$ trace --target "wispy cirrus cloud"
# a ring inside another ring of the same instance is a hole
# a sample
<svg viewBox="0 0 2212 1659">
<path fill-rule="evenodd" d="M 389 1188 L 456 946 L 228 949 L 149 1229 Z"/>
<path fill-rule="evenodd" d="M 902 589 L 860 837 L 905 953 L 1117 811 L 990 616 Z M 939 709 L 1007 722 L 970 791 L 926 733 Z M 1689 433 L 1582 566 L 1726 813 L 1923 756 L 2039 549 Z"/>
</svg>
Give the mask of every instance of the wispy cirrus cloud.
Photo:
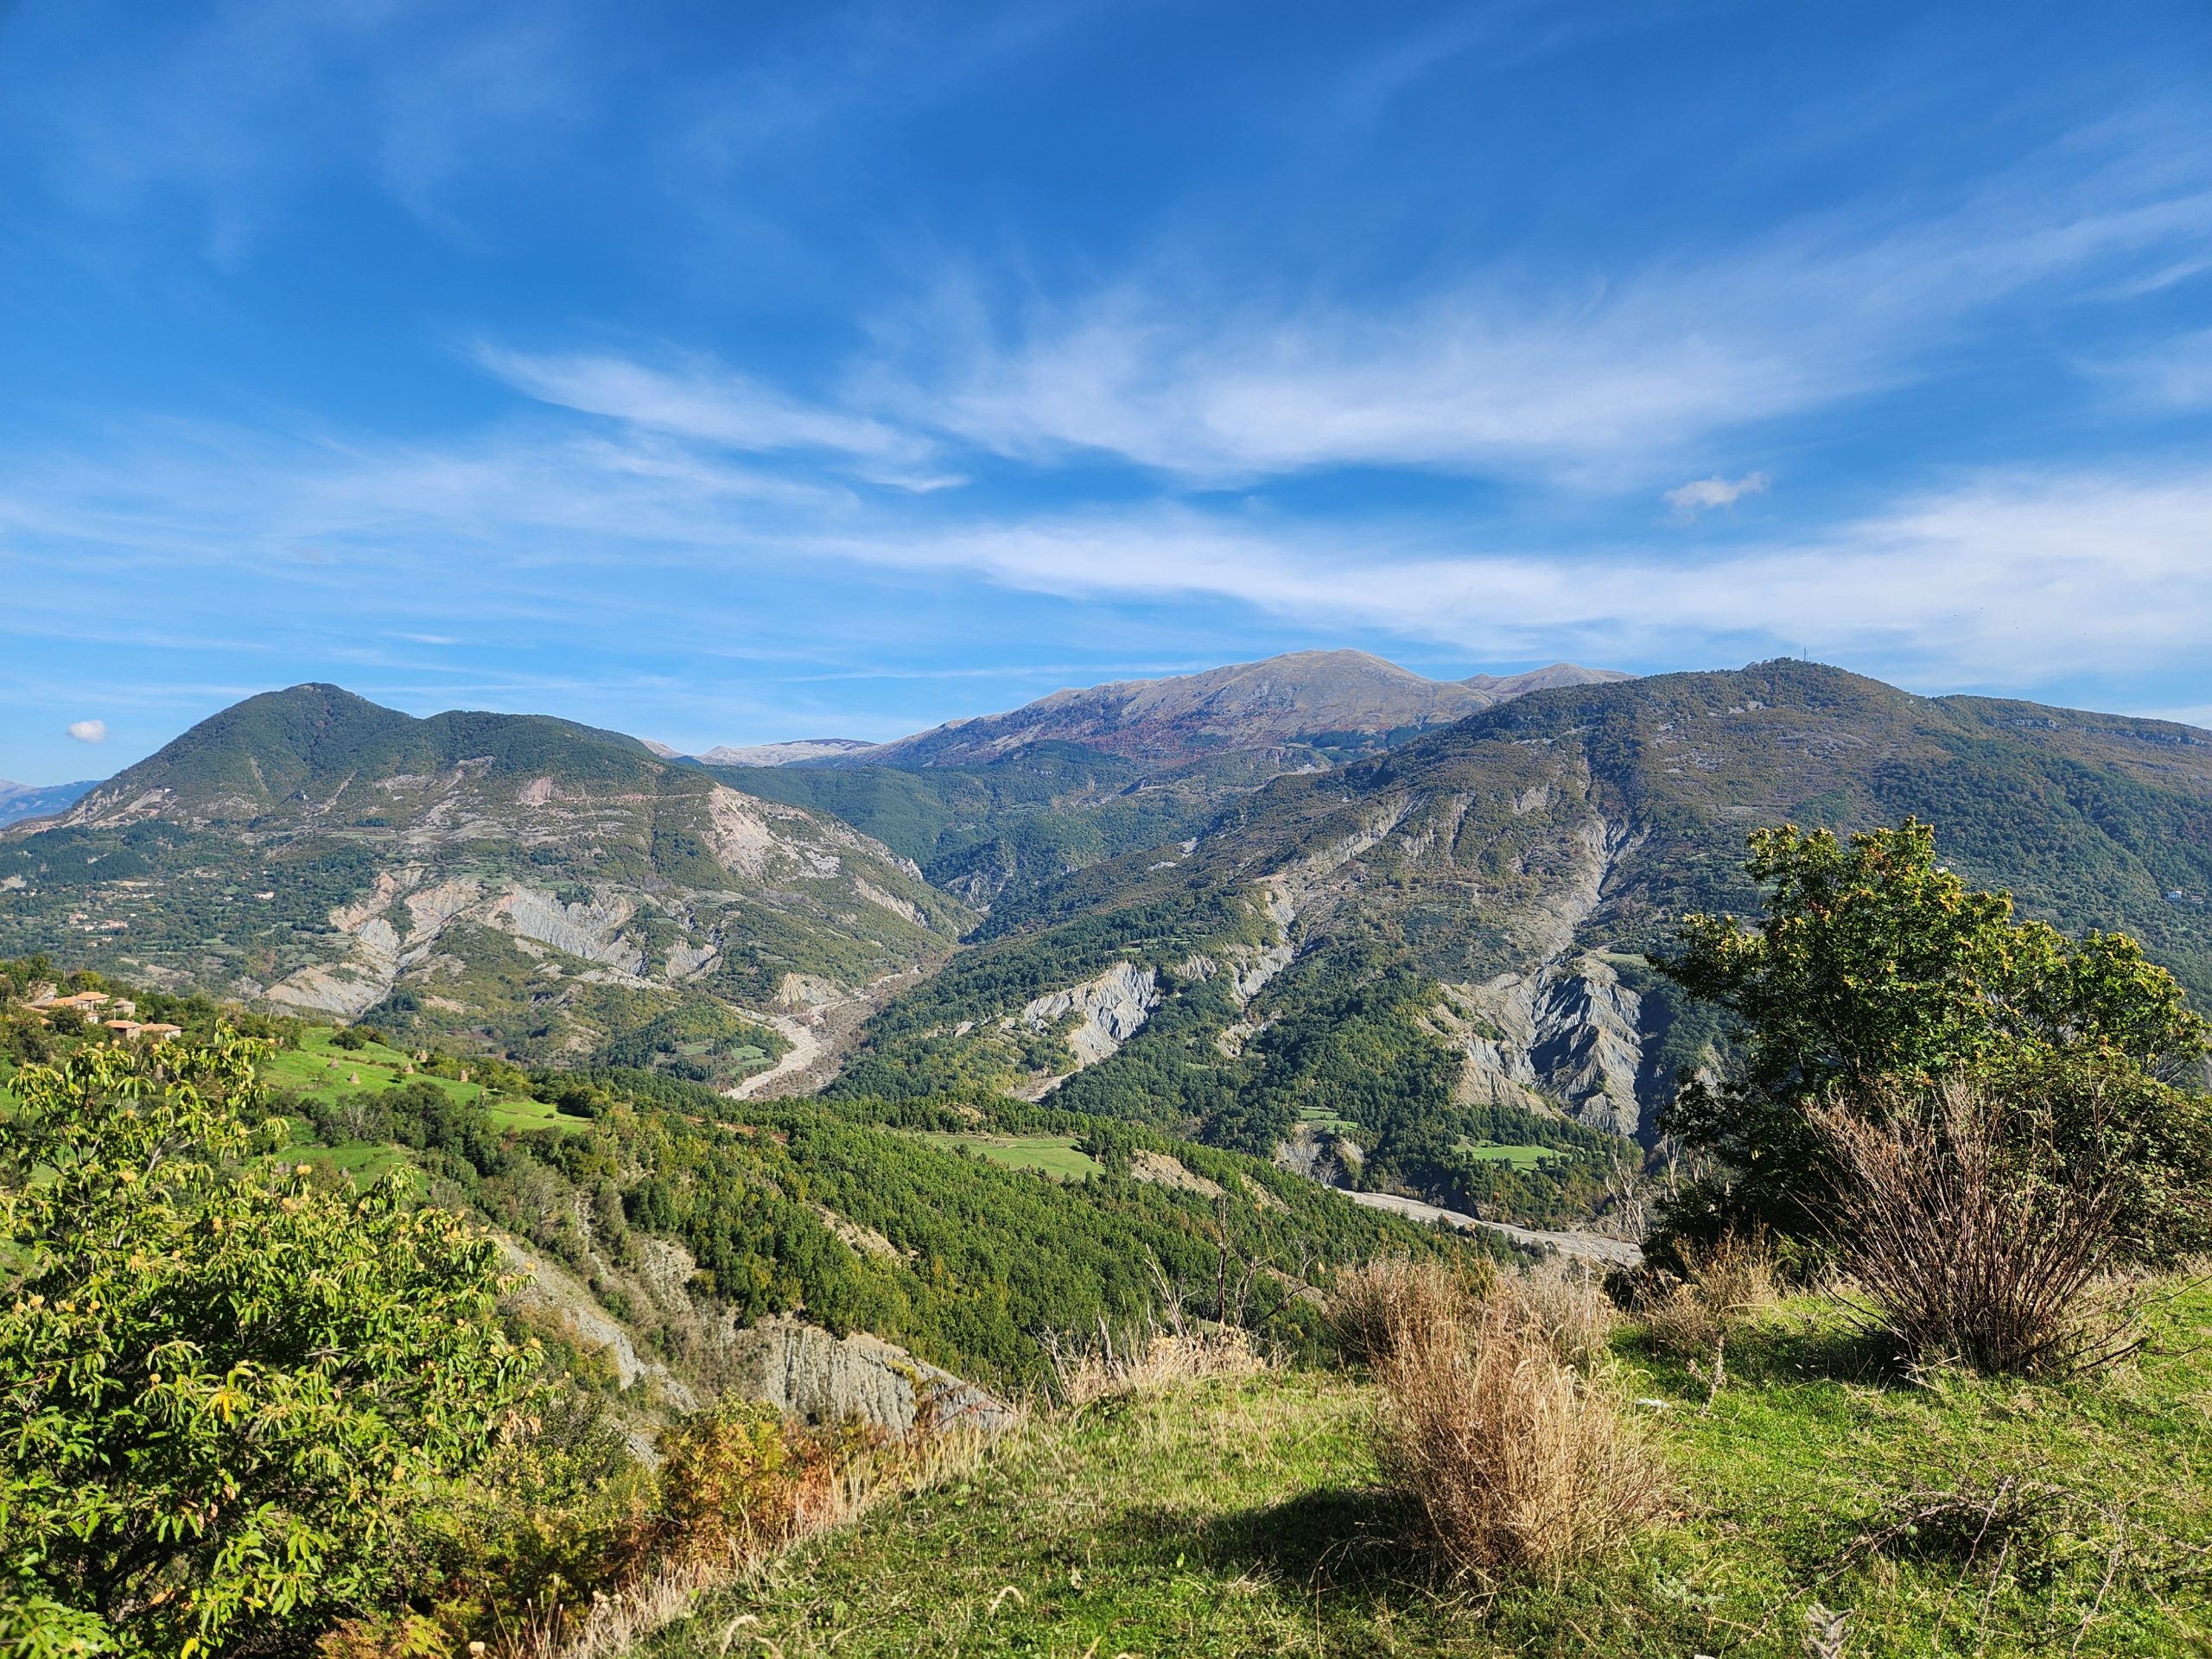
<svg viewBox="0 0 2212 1659">
<path fill-rule="evenodd" d="M 1525 266 L 1487 265 L 1399 298 L 1227 295 L 1166 277 L 1130 276 L 1084 297 L 998 311 L 970 285 L 892 330 L 869 379 L 879 408 L 986 449 L 1046 465 L 1092 451 L 1199 484 L 1236 483 L 1330 466 L 1402 466 L 1611 485 L 1662 465 L 1716 434 L 1829 406 L 1916 379 L 1931 356 L 2032 293 L 2045 305 L 2088 299 L 2094 283 L 2212 249 L 2212 149 L 2140 181 L 2074 154 L 2041 159 L 1941 212 L 1864 207 L 1809 218 L 1694 260 L 1656 257 L 1567 282 Z"/>
<path fill-rule="evenodd" d="M 205 219 L 207 247 L 220 264 L 238 260 L 287 203 L 327 175 L 361 175 L 424 218 L 447 219 L 448 194 L 460 182 L 500 173 L 565 145 L 593 105 L 591 58 L 579 9 L 564 0 L 527 5 L 500 0 L 439 5 L 419 0 L 302 8 L 271 0 L 242 0 L 195 15 L 181 7 L 149 19 L 90 0 L 33 20 L 41 50 L 37 74 L 0 73 L 9 124 L 36 130 L 40 161 L 62 194 L 101 215 L 138 209 L 156 197 L 188 202 Z"/>
<path fill-rule="evenodd" d="M 118 506 L 109 479 L 18 462 L 18 476 L 0 479 L 0 523 L 16 527 L 19 629 L 79 613 L 87 582 L 109 581 L 117 559 L 179 627 L 212 604 L 200 572 L 255 568 L 270 607 L 323 617 L 341 593 L 349 621 L 418 638 L 455 613 L 552 639 L 624 615 L 651 623 L 675 650 L 711 649 L 749 610 L 749 584 L 769 573 L 884 570 L 954 596 L 968 583 L 1067 599 L 1170 605 L 1205 598 L 1309 629 L 1362 631 L 1449 646 L 1491 661 L 1575 655 L 1605 662 L 1728 662 L 1804 645 L 1819 655 L 1942 686 L 1967 683 L 2025 690 L 2123 662 L 2145 673 L 2186 671 L 2212 623 L 2212 467 L 1986 468 L 1849 518 L 1698 551 L 1618 534 L 1567 548 L 1522 543 L 1510 527 L 1473 534 L 1452 524 L 1332 526 L 1162 497 L 1109 507 L 1031 513 L 970 507 L 918 521 L 882 499 L 831 492 L 765 493 L 689 450 L 507 431 L 465 455 L 427 456 L 408 447 L 273 448 L 216 474 L 183 457 L 130 466 L 133 480 L 161 486 L 135 505 Z M 305 540 L 333 550 L 327 564 L 305 565 L 292 551 Z M 679 613 L 664 609 L 672 582 L 691 595 Z"/>
<path fill-rule="evenodd" d="M 870 416 L 794 398 L 749 377 L 702 360 L 665 369 L 608 353 L 534 354 L 480 343 L 474 353 L 480 365 L 531 398 L 581 412 L 607 416 L 640 429 L 722 448 L 754 453 L 821 450 L 878 467 L 907 467 L 924 460 L 935 446 L 919 433 Z"/>
<path fill-rule="evenodd" d="M 2153 349 L 2132 353 L 2115 359 L 2090 365 L 2090 372 L 2113 385 L 2127 400 L 2158 411 L 2184 411 L 2212 408 L 2212 329 L 2185 332 L 2163 341 Z"/>
<path fill-rule="evenodd" d="M 1264 532 L 1233 518 L 1170 507 L 1141 514 L 968 527 L 928 537 L 841 536 L 816 540 L 819 550 L 868 562 L 968 569 L 1000 583 L 1074 596 L 1216 594 L 1305 622 L 1332 618 L 1511 659 L 1591 651 L 1606 661 L 1667 652 L 1681 660 L 1739 661 L 1744 652 L 1809 648 L 1872 670 L 2028 688 L 2130 656 L 2141 665 L 2186 664 L 2212 619 L 2212 470 L 2164 474 L 1989 473 L 1798 538 L 1773 540 L 1700 559 L 1613 543 L 1579 551 L 1446 550 L 1446 536 L 1347 545 L 1298 528 Z"/>
</svg>

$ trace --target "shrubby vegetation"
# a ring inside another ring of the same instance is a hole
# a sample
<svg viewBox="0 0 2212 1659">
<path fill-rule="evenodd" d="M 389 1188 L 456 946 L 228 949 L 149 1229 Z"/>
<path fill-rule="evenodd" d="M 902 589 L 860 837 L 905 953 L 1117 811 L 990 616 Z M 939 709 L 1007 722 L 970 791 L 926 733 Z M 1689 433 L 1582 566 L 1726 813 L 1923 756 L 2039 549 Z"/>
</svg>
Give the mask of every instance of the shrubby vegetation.
<svg viewBox="0 0 2212 1659">
<path fill-rule="evenodd" d="M 88 1043 L 55 1065 L 26 1066 L 10 1080 L 15 1105 L 0 1121 L 0 1172 L 16 1261 L 0 1324 L 0 1399 L 16 1429 L 0 1446 L 0 1554 L 10 1564 L 0 1624 L 11 1649 L 166 1654 L 264 1644 L 383 1594 L 387 1549 L 432 1492 L 487 1454 L 521 1396 L 529 1367 L 493 1318 L 495 1249 L 453 1214 L 413 1206 L 397 1181 L 358 1194 L 321 1187 L 278 1155 L 283 1127 L 261 1117 L 256 1043 L 220 1033 L 207 1046 L 168 1042 L 146 1051 Z"/>
<path fill-rule="evenodd" d="M 2093 932 L 2076 944 L 2044 922 L 2015 920 L 2009 896 L 1975 891 L 1937 862 L 1931 828 L 1910 821 L 1849 839 L 1787 827 L 1756 833 L 1749 873 L 1770 889 L 1764 918 L 1754 929 L 1727 915 L 1687 918 L 1679 956 L 1653 957 L 1659 970 L 1726 1011 L 1739 1045 L 1738 1062 L 1719 1080 L 1692 1079 L 1669 1109 L 1662 1125 L 1709 1162 L 1708 1172 L 1674 1198 L 1662 1219 L 1665 1234 L 1709 1237 L 1732 1228 L 1763 1227 L 1785 1236 L 1814 1237 L 1834 1212 L 1835 1163 L 1811 1113 L 1845 1105 L 1881 1121 L 1951 1082 L 1971 1083 L 2005 1103 L 2022 1144 L 2044 1147 L 2045 1166 L 2023 1170 L 2023 1180 L 2094 1166 L 2115 1185 L 2116 1223 L 2133 1255 L 2170 1260 L 2212 1239 L 2212 1103 L 2185 1084 L 2199 1080 L 2208 1032 L 2177 982 L 2125 936 Z"/>
</svg>

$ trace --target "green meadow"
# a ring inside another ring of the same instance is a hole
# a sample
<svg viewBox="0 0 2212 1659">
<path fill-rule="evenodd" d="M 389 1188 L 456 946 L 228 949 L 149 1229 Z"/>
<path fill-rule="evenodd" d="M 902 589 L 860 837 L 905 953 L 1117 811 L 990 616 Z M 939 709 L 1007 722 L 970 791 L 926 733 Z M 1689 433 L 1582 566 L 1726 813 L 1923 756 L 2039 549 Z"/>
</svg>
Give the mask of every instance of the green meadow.
<svg viewBox="0 0 2212 1659">
<path fill-rule="evenodd" d="M 1007 1167 L 1033 1170 L 1056 1179 L 1080 1179 L 1102 1172 L 1103 1166 L 1076 1147 L 1077 1137 L 1065 1135 L 1001 1135 L 936 1131 L 918 1133 L 918 1138 L 944 1148 L 961 1150 Z"/>
</svg>

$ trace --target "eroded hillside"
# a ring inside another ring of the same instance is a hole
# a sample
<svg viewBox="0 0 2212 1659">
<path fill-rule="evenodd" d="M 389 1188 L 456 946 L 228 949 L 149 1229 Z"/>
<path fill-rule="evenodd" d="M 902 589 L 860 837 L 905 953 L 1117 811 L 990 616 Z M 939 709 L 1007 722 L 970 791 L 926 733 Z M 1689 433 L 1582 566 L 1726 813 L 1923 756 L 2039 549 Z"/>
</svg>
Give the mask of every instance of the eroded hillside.
<svg viewBox="0 0 2212 1659">
<path fill-rule="evenodd" d="M 449 715 L 418 721 L 326 686 L 257 697 L 214 718 L 88 795 L 60 820 L 0 845 L 3 949 L 55 951 L 208 990 L 430 1034 L 473 1033 L 519 1052 L 579 1055 L 691 1004 L 709 1005 L 672 1034 L 671 1051 L 738 1037 L 712 1007 L 798 1008 L 936 965 L 970 918 L 963 905 L 925 882 L 912 864 L 833 817 L 739 793 L 695 766 L 669 763 L 629 739 L 541 717 Z"/>
</svg>

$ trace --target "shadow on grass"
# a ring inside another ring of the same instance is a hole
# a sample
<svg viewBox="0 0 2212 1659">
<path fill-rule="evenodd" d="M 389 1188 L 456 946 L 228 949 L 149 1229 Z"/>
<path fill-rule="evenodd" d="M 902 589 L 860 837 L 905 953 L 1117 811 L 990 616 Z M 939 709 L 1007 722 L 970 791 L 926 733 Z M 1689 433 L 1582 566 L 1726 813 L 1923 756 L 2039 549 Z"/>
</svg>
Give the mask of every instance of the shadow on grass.
<svg viewBox="0 0 2212 1659">
<path fill-rule="evenodd" d="M 1419 1516 L 1395 1493 L 1373 1489 L 1322 1489 L 1300 1494 L 1282 1502 L 1204 1518 L 1172 1511 L 1138 1511 L 1128 1519 L 1154 1547 L 1192 1554 L 1216 1567 L 1246 1572 L 1319 1592 L 1376 1592 L 1399 1586 L 1428 1588 L 1435 1582 L 1429 1561 L 1421 1549 Z"/>
<path fill-rule="evenodd" d="M 1834 1381 L 1877 1387 L 1918 1386 L 1908 1366 L 1897 1354 L 1894 1342 L 1870 1325 L 1846 1318 L 1823 1318 L 1816 1321 L 1784 1313 L 1758 1319 L 1729 1334 L 1725 1361 L 1729 1376 L 1737 1381 L 1780 1384 Z M 1688 1357 L 1664 1351 L 1639 1332 L 1630 1338 L 1636 1354 L 1656 1363 L 1679 1369 L 1688 1376 Z"/>
</svg>

